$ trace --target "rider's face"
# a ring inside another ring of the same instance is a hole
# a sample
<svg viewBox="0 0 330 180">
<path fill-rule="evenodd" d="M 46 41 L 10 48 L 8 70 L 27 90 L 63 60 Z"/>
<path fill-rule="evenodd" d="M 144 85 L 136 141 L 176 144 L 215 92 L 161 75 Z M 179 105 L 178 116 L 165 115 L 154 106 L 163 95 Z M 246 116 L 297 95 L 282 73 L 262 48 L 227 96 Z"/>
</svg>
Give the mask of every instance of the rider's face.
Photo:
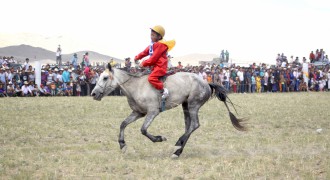
<svg viewBox="0 0 330 180">
<path fill-rule="evenodd" d="M 156 32 L 152 31 L 151 32 L 151 38 L 152 42 L 156 42 L 160 40 L 161 38 L 160 37 Z"/>
</svg>

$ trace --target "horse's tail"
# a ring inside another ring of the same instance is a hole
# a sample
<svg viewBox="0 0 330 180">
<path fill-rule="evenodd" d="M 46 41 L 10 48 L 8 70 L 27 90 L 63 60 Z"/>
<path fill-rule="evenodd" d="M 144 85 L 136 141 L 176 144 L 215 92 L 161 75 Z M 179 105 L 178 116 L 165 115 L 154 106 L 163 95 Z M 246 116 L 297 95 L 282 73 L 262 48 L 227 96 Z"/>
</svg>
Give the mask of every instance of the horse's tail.
<svg viewBox="0 0 330 180">
<path fill-rule="evenodd" d="M 222 86 L 217 84 L 211 83 L 209 83 L 210 89 L 211 87 L 212 95 L 212 96 L 216 96 L 220 101 L 224 102 L 225 105 L 229 113 L 230 118 L 233 125 L 236 129 L 241 131 L 245 131 L 248 129 L 241 124 L 245 119 L 240 119 L 236 118 L 236 117 L 230 110 L 227 104 L 226 98 L 227 100 L 227 97 L 230 103 L 231 103 L 234 108 L 236 112 L 237 114 L 237 112 L 234 105 L 228 97 L 227 94 L 227 90 Z"/>
</svg>

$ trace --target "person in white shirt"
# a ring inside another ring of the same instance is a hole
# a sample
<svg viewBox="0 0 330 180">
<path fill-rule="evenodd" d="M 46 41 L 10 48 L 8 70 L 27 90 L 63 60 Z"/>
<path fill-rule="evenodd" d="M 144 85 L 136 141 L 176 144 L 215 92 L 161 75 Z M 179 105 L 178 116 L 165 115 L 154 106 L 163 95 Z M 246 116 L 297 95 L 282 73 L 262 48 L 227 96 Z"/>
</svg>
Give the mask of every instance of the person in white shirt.
<svg viewBox="0 0 330 180">
<path fill-rule="evenodd" d="M 57 81 L 57 77 L 59 73 L 58 67 L 57 69 L 56 67 L 53 71 L 53 80 L 56 81 Z"/>
<path fill-rule="evenodd" d="M 319 91 L 324 91 L 324 88 L 326 84 L 325 78 L 322 78 L 319 82 Z"/>
<path fill-rule="evenodd" d="M 54 82 L 54 75 L 51 69 L 50 71 L 49 69 L 49 73 L 47 77 L 47 85 L 52 84 L 50 83 Z"/>
<path fill-rule="evenodd" d="M 207 78 L 207 74 L 203 71 L 203 68 L 200 68 L 198 75 L 200 78 L 207 81 L 206 76 Z"/>
<path fill-rule="evenodd" d="M 228 68 L 227 67 L 224 71 L 223 69 L 224 79 L 225 87 L 229 93 L 230 87 L 229 81 L 230 75 Z"/>
<path fill-rule="evenodd" d="M 62 51 L 60 46 L 59 44 L 56 52 L 56 63 L 60 68 L 62 64 L 62 62 L 61 55 Z"/>
<path fill-rule="evenodd" d="M 241 69 L 237 72 L 237 76 L 239 77 L 240 85 L 240 89 L 239 87 L 238 92 L 243 93 L 244 93 L 244 85 L 245 87 L 244 78 L 244 73 L 242 68 L 239 68 Z"/>
<path fill-rule="evenodd" d="M 6 84 L 6 73 L 5 73 L 3 68 L 0 67 L 0 81 L 2 84 Z"/>
<path fill-rule="evenodd" d="M 29 62 L 29 58 L 26 58 L 26 62 L 24 64 L 23 70 L 24 68 L 26 72 L 28 70 L 30 65 Z"/>
<path fill-rule="evenodd" d="M 62 70 L 60 70 L 56 77 L 56 81 L 62 82 L 60 83 L 62 84 L 63 83 L 62 72 Z"/>
<path fill-rule="evenodd" d="M 0 57 L 0 67 L 2 67 L 3 61 L 4 61 L 2 57 Z"/>
<path fill-rule="evenodd" d="M 22 87 L 21 92 L 22 90 L 22 96 L 33 96 L 33 94 L 31 90 L 28 85 L 28 83 L 29 82 L 25 81 L 23 86 Z"/>
<path fill-rule="evenodd" d="M 10 69 L 8 68 L 6 68 L 6 72 L 5 75 L 6 73 L 6 78 L 7 82 L 8 82 L 12 81 L 13 77 L 13 75 Z"/>
<path fill-rule="evenodd" d="M 211 66 L 209 62 L 208 65 L 207 63 L 204 67 L 204 70 L 209 69 L 211 69 Z"/>
<path fill-rule="evenodd" d="M 265 71 L 264 75 L 263 79 L 264 77 L 264 92 L 268 92 L 269 91 L 268 88 L 268 81 L 269 75 L 268 71 Z"/>
</svg>

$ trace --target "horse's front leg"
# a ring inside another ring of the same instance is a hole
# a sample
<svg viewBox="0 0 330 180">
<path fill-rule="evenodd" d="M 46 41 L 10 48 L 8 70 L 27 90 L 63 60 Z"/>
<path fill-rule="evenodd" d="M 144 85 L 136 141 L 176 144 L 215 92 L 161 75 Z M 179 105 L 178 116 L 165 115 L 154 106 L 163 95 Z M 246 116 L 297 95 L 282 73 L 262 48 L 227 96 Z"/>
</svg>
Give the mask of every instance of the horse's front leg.
<svg viewBox="0 0 330 180">
<path fill-rule="evenodd" d="M 164 137 L 160 136 L 154 136 L 147 132 L 148 127 L 149 127 L 154 119 L 159 113 L 159 111 L 155 111 L 153 112 L 148 112 L 148 113 L 145 120 L 143 125 L 141 129 L 141 133 L 147 137 L 153 142 L 160 142 L 168 140 Z"/>
<path fill-rule="evenodd" d="M 124 138 L 124 131 L 127 125 L 135 121 L 140 118 L 145 116 L 146 115 L 133 111 L 122 123 L 120 127 L 119 139 L 118 140 L 120 147 L 120 148 L 124 153 L 126 149 L 126 144 Z"/>
</svg>

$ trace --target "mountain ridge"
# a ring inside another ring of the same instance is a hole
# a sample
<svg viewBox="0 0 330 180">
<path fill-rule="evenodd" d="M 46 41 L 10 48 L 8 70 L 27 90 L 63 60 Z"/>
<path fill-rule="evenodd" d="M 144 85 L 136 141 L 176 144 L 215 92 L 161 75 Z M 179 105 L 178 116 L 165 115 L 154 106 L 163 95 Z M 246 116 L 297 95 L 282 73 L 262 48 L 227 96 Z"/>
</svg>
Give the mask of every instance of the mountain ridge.
<svg viewBox="0 0 330 180">
<path fill-rule="evenodd" d="M 54 52 L 41 47 L 37 47 L 29 45 L 23 44 L 19 44 L 21 45 L 17 45 L 2 47 L 0 49 L 0 56 L 3 57 L 3 56 L 8 57 L 13 56 L 15 60 L 22 63 L 26 61 L 24 60 L 28 57 L 31 62 L 38 60 L 42 61 L 46 60 L 55 62 L 56 58 L 56 53 Z M 120 63 L 124 62 L 123 60 L 118 58 L 107 55 L 102 54 L 94 51 L 86 50 L 76 52 L 67 54 L 62 54 L 62 62 L 72 61 L 71 60 L 72 58 L 74 53 L 77 53 L 78 59 L 80 62 L 85 52 L 89 52 L 89 57 L 91 62 L 108 62 L 111 58 Z"/>
</svg>

